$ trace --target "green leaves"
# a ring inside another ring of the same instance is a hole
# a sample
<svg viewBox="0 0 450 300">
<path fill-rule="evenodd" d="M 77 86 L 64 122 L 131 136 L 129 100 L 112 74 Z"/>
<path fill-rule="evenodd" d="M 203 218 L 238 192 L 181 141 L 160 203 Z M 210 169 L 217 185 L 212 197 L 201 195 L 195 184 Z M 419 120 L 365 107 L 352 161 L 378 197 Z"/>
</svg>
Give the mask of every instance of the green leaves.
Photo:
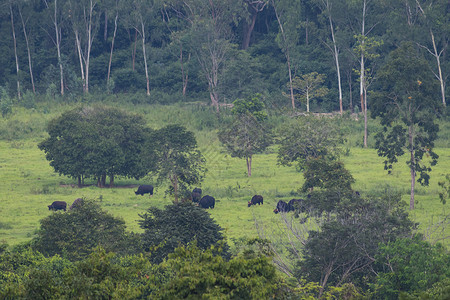
<svg viewBox="0 0 450 300">
<path fill-rule="evenodd" d="M 99 204 L 88 200 L 83 200 L 83 203 L 75 208 L 64 213 L 56 212 L 41 220 L 41 227 L 33 241 L 33 247 L 48 257 L 57 254 L 62 255 L 71 260 L 75 261 L 85 257 L 98 245 L 102 245 L 106 250 L 121 253 L 134 253 L 139 246 L 139 240 L 132 234 L 125 233 L 125 222 L 114 217 L 100 208 Z"/>
<path fill-rule="evenodd" d="M 150 252 L 150 256 L 153 261 L 159 263 L 179 245 L 186 245 L 196 239 L 199 248 L 206 249 L 210 246 L 215 244 L 223 239 L 222 228 L 212 219 L 207 211 L 188 202 L 184 203 L 176 203 L 166 206 L 164 210 L 153 207 L 149 208 L 146 214 L 140 215 L 143 219 L 139 221 L 141 228 L 145 230 L 142 236 L 142 241 L 144 249 Z M 228 246 L 224 245 L 224 254 L 227 256 Z"/>
<path fill-rule="evenodd" d="M 55 171 L 61 174 L 76 178 L 91 176 L 102 179 L 101 184 L 104 184 L 104 178 L 108 175 L 113 179 L 115 175 L 139 178 L 147 174 L 154 159 L 150 159 L 151 153 L 147 153 L 146 160 L 142 159 L 143 143 L 150 131 L 146 127 L 142 117 L 129 114 L 114 108 L 99 106 L 95 107 L 84 107 L 65 112 L 59 117 L 50 122 L 47 130 L 50 136 L 37 146 L 46 153 L 46 158 Z"/>
<path fill-rule="evenodd" d="M 149 142 L 155 150 L 155 167 L 152 171 L 153 174 L 157 174 L 159 183 L 169 180 L 171 184 L 167 192 L 173 194 L 177 203 L 179 196 L 186 195 L 191 185 L 200 184 L 206 171 L 205 163 L 205 159 L 197 147 L 197 142 L 193 133 L 187 130 L 184 126 L 176 125 L 169 125 L 155 132 Z"/>
</svg>

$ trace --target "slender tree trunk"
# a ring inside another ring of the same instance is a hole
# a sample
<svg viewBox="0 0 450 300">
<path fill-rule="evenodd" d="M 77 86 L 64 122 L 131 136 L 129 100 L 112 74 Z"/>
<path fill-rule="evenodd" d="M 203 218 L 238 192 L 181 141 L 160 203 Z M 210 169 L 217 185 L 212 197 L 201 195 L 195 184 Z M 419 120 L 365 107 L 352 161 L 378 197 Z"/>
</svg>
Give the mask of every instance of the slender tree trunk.
<svg viewBox="0 0 450 300">
<path fill-rule="evenodd" d="M 18 99 L 21 99 L 20 83 L 19 74 L 19 64 L 17 52 L 16 39 L 14 22 L 13 11 L 12 7 L 12 3 L 10 3 L 10 14 L 11 18 L 12 34 L 13 38 L 14 50 L 16 65 L 17 85 L 17 89 Z"/>
<path fill-rule="evenodd" d="M 368 136 L 368 124 L 367 107 L 367 88 L 365 88 L 364 91 L 364 147 L 367 148 L 368 142 L 367 144 Z"/>
<path fill-rule="evenodd" d="M 82 186 L 81 175 L 78 175 L 77 178 L 78 184 L 78 188 L 81 188 Z"/>
<path fill-rule="evenodd" d="M 250 24 L 247 24 L 247 22 L 243 22 L 244 30 L 244 34 L 243 38 L 242 47 L 243 50 L 247 50 L 249 46 L 251 38 L 252 32 L 253 32 L 257 16 L 257 12 L 253 12 Z"/>
<path fill-rule="evenodd" d="M 351 73 L 350 71 L 349 80 L 348 78 L 349 90 L 349 104 L 350 112 L 353 113 L 353 109 L 352 96 L 352 80 Z"/>
<path fill-rule="evenodd" d="M 60 48 L 61 42 L 61 32 L 59 28 L 58 29 L 57 16 L 57 0 L 55 0 L 54 17 L 55 32 L 56 44 L 57 50 L 58 62 L 60 69 L 60 92 L 63 97 L 64 93 L 64 77 L 63 66 L 62 61 Z"/>
<path fill-rule="evenodd" d="M 180 44 L 180 59 L 182 78 L 182 92 L 183 98 L 186 94 L 187 87 L 188 81 L 188 72 L 185 72 L 184 69 L 183 55 L 183 51 L 181 43 Z M 189 53 L 188 60 L 189 61 L 190 59 L 190 55 Z"/>
<path fill-rule="evenodd" d="M 433 56 L 436 58 L 438 70 L 438 76 L 437 76 L 439 80 L 441 89 L 441 94 L 442 100 L 444 107 L 446 107 L 445 90 L 445 79 L 443 78 L 440 60 L 440 56 L 442 52 L 441 50 L 441 53 L 438 53 L 435 41 L 434 35 L 431 29 L 430 28 L 430 33 L 432 41 L 434 53 Z"/>
<path fill-rule="evenodd" d="M 21 12 L 21 10 L 19 7 L 19 14 L 21 19 L 23 31 L 26 43 L 27 49 L 28 58 L 30 77 L 32 86 L 33 94 L 35 94 L 36 93 L 33 74 L 32 68 L 31 53 L 31 51 L 30 50 L 28 37 L 24 20 L 23 21 L 23 16 Z"/>
<path fill-rule="evenodd" d="M 287 61 L 288 70 L 289 76 L 289 81 L 290 97 L 291 101 L 292 109 L 295 110 L 295 101 L 293 89 L 292 76 L 291 66 L 290 61 L 289 48 L 282 24 L 278 14 L 276 8 L 274 1 L 272 0 L 272 2 L 276 16 L 280 29 L 283 39 L 286 48 L 285 50 L 285 54 Z"/>
<path fill-rule="evenodd" d="M 246 158 L 247 166 L 248 177 L 251 177 L 251 171 L 252 161 L 252 157 L 250 154 L 250 156 Z"/>
<path fill-rule="evenodd" d="M 134 48 L 132 54 L 132 70 L 135 71 L 135 59 L 136 55 L 137 39 L 137 34 L 138 30 L 136 28 L 135 33 L 135 39 Z"/>
<path fill-rule="evenodd" d="M 333 23 L 332 22 L 331 15 L 329 15 L 330 29 L 333 43 L 334 51 L 334 56 L 338 80 L 339 101 L 340 113 L 342 116 L 343 112 L 343 105 L 342 92 L 341 77 L 339 59 L 339 51 L 337 48 L 337 44 L 335 39 Z"/>
<path fill-rule="evenodd" d="M 144 60 L 144 66 L 145 70 L 146 80 L 147 96 L 150 96 L 150 92 L 149 77 L 148 70 L 146 53 L 145 38 L 145 28 L 143 20 L 141 20 L 142 39 L 143 54 Z"/>
<path fill-rule="evenodd" d="M 414 210 L 415 186 L 415 184 L 416 178 L 415 180 L 416 174 L 415 169 L 415 165 L 414 144 L 414 130 L 413 125 L 409 125 L 409 148 L 411 164 L 410 166 L 411 180 L 410 202 L 410 210 Z"/>
<path fill-rule="evenodd" d="M 309 91 L 307 88 L 306 93 L 306 98 L 307 102 L 306 100 L 307 104 L 306 102 L 307 106 L 307 112 L 310 112 L 309 97 Z"/>
<path fill-rule="evenodd" d="M 79 59 L 80 66 L 81 72 L 81 76 L 83 88 L 83 93 L 85 93 L 86 92 L 85 83 L 84 69 L 82 53 L 81 48 L 81 42 L 79 36 L 77 28 L 75 31 L 76 42 Z"/>
<path fill-rule="evenodd" d="M 110 181 L 109 186 L 111 189 L 114 185 L 114 174 L 111 174 L 110 177 Z"/>
<path fill-rule="evenodd" d="M 106 9 L 104 13 L 105 14 L 104 25 L 104 41 L 107 41 L 108 31 L 108 14 Z"/>
<path fill-rule="evenodd" d="M 92 46 L 93 39 L 92 34 L 92 18 L 94 11 L 95 4 L 94 4 L 92 0 L 90 1 L 89 14 L 89 20 L 87 30 L 88 40 L 86 57 L 85 66 L 86 71 L 85 72 L 85 92 L 89 94 L 89 74 L 90 58 L 90 54 Z"/>
<path fill-rule="evenodd" d="M 114 29 L 113 36 L 111 44 L 110 56 L 109 61 L 108 67 L 107 82 L 109 85 L 110 78 L 111 68 L 113 52 L 115 39 L 117 31 L 118 11 L 116 14 L 114 22 Z"/>
<path fill-rule="evenodd" d="M 364 114 L 365 125 L 364 132 L 364 148 L 367 148 L 367 113 L 364 96 L 365 86 L 366 85 L 365 80 L 365 67 L 364 58 L 365 29 L 365 25 L 366 5 L 366 1 L 364 0 L 363 3 L 363 7 L 362 28 L 361 33 L 362 37 L 361 46 L 360 77 L 360 92 L 361 108 Z"/>
</svg>

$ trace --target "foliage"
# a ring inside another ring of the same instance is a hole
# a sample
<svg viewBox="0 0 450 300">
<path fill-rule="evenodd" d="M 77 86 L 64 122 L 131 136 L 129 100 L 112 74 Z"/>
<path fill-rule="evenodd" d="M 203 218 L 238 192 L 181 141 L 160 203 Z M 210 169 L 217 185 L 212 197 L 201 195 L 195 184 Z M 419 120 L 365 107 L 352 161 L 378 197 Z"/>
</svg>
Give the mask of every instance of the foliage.
<svg viewBox="0 0 450 300">
<path fill-rule="evenodd" d="M 113 108 L 97 106 L 77 108 L 63 113 L 60 117 L 53 119 L 48 125 L 48 132 L 50 136 L 37 146 L 46 153 L 46 159 L 50 161 L 50 165 L 59 173 L 78 179 L 81 185 L 81 178 L 91 176 L 99 179 L 100 185 L 104 185 L 105 177 L 109 174 L 112 184 L 115 175 L 138 178 L 142 177 L 147 174 L 151 166 L 152 159 L 141 159 L 142 146 L 144 141 L 149 134 L 149 129 L 145 127 L 142 117 Z"/>
<path fill-rule="evenodd" d="M 184 298 L 188 299 L 203 298 L 234 299 L 266 299 L 270 298 L 274 295 L 276 288 L 277 275 L 275 267 L 270 262 L 270 258 L 263 256 L 240 256 L 234 257 L 230 260 L 226 260 L 222 257 L 215 254 L 216 249 L 212 248 L 201 251 L 195 243 L 191 245 L 178 247 L 175 252 L 169 255 L 169 259 L 162 265 L 170 266 L 175 275 L 158 291 L 158 299 L 179 299 Z"/>
<path fill-rule="evenodd" d="M 312 99 L 319 98 L 325 96 L 329 91 L 327 87 L 321 86 L 324 82 L 324 74 L 319 74 L 316 72 L 310 72 L 312 73 L 305 74 L 300 77 L 295 77 L 292 81 L 293 89 L 298 92 L 293 95 L 302 102 L 306 102 L 307 112 L 311 111 L 310 110 L 310 103 Z"/>
<path fill-rule="evenodd" d="M 279 130 L 278 134 L 279 138 L 278 142 L 280 145 L 278 152 L 278 163 L 285 166 L 290 166 L 296 161 L 299 170 L 303 170 L 307 162 L 311 159 L 325 159 L 334 160 L 338 158 L 341 151 L 340 146 L 344 141 L 343 135 L 339 128 L 330 121 L 324 118 L 308 117 L 300 117 L 290 122 L 286 122 Z"/>
<path fill-rule="evenodd" d="M 140 248 L 138 236 L 131 233 L 127 233 L 125 223 L 122 219 L 116 218 L 103 210 L 97 202 L 84 199 L 82 204 L 64 213 L 56 212 L 45 218 L 40 221 L 41 226 L 37 233 L 37 237 L 33 239 L 32 247 L 47 256 L 51 256 L 58 254 L 72 261 L 80 260 L 90 254 L 94 248 L 100 245 L 108 251 L 112 251 L 123 254 L 134 253 Z"/>
<path fill-rule="evenodd" d="M 251 174 L 252 158 L 254 154 L 263 152 L 272 142 L 272 135 L 269 126 L 266 124 L 267 114 L 264 110 L 264 106 L 259 93 L 254 96 L 243 99 L 238 99 L 233 102 L 234 106 L 232 110 L 233 116 L 232 123 L 224 126 L 218 133 L 219 140 L 226 148 L 232 157 L 245 158 L 247 163 L 247 173 L 250 178 Z"/>
<path fill-rule="evenodd" d="M 419 56 L 411 43 L 403 43 L 400 47 L 392 52 L 378 76 L 376 90 L 372 96 L 372 118 L 380 117 L 383 130 L 376 135 L 376 146 L 379 156 L 385 157 L 385 170 L 391 170 L 392 166 L 405 151 L 410 154 L 410 159 L 406 162 L 411 170 L 411 188 L 413 192 L 416 172 L 420 174 L 417 181 L 423 185 L 429 185 L 431 167 L 427 166 L 424 155 L 431 160 L 430 166 L 436 165 L 438 156 L 433 150 L 439 128 L 435 121 L 441 106 L 438 96 L 438 87 L 431 73 L 427 71 L 426 62 Z M 414 195 L 412 192 L 411 197 L 410 208 L 414 209 Z"/>
<path fill-rule="evenodd" d="M 140 227 L 145 230 L 142 236 L 142 244 L 146 252 L 148 252 L 152 261 L 158 263 L 162 261 L 180 245 L 186 245 L 196 239 L 197 245 L 200 249 L 206 249 L 210 246 L 215 244 L 223 239 L 222 228 L 213 220 L 205 209 L 193 205 L 189 202 L 181 202 L 166 206 L 164 210 L 154 207 L 150 207 L 145 214 L 139 216 L 143 219 L 139 221 Z M 223 245 L 224 255 L 228 257 L 228 246 Z"/>
<path fill-rule="evenodd" d="M 445 180 L 439 182 L 438 184 L 441 188 L 442 190 L 443 191 L 439 192 L 439 197 L 442 203 L 445 204 L 446 204 L 446 200 L 447 200 L 450 194 L 450 174 L 448 174 L 445 176 Z"/>
<path fill-rule="evenodd" d="M 337 189 L 343 192 L 351 190 L 351 184 L 355 182 L 354 178 L 346 168 L 345 170 L 343 163 L 338 161 L 328 161 L 324 159 L 311 159 L 306 162 L 305 169 L 306 169 L 303 174 L 305 179 L 302 189 L 305 193 L 308 189 L 319 188 L 327 190 L 332 189 Z"/>
<path fill-rule="evenodd" d="M 196 185 L 200 184 L 204 177 L 206 171 L 205 164 L 205 159 L 198 149 L 196 138 L 192 132 L 187 130 L 184 126 L 176 125 L 169 125 L 157 131 L 149 141 L 150 145 L 146 148 L 154 147 L 157 161 L 155 168 L 152 172 L 158 174 L 158 184 L 168 180 L 170 181 L 170 186 L 168 192 L 174 195 L 176 203 L 181 195 L 186 195 L 192 185 Z"/>
<path fill-rule="evenodd" d="M 4 87 L 0 87 L 0 110 L 3 118 L 5 117 L 12 112 L 12 100 L 9 96 L 5 88 Z"/>
<path fill-rule="evenodd" d="M 318 281 L 323 288 L 329 285 L 339 286 L 344 283 L 350 282 L 359 287 L 364 287 L 364 280 L 370 280 L 375 255 L 379 252 L 379 244 L 402 238 L 408 237 L 414 227 L 403 207 L 400 196 L 386 195 L 380 198 L 365 198 L 357 196 L 344 196 L 328 216 L 328 220 L 321 225 L 319 230 L 310 230 L 305 246 L 302 251 L 304 259 L 298 262 L 296 276 L 305 278 L 309 281 Z"/>
<path fill-rule="evenodd" d="M 430 289 L 433 285 L 450 277 L 450 254 L 441 244 L 432 245 L 428 242 L 423 240 L 422 236 L 416 235 L 412 238 L 404 238 L 389 242 L 380 246 L 379 251 L 375 257 L 378 268 L 376 282 L 376 297 L 392 299 L 397 298 L 401 292 L 406 292 L 413 294 Z"/>
</svg>

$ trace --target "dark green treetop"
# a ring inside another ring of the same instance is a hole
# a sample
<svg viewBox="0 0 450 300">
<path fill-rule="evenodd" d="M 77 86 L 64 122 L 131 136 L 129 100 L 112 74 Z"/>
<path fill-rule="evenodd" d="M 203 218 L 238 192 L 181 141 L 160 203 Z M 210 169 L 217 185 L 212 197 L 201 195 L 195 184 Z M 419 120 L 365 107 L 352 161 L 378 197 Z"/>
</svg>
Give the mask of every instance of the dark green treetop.
<svg viewBox="0 0 450 300">
<path fill-rule="evenodd" d="M 162 209 L 154 207 L 150 207 L 146 213 L 140 216 L 143 218 L 139 221 L 140 227 L 145 230 L 142 236 L 142 241 L 144 250 L 150 252 L 151 260 L 155 262 L 160 263 L 168 254 L 173 252 L 180 244 L 185 245 L 195 240 L 197 241 L 197 246 L 202 249 L 206 249 L 210 246 L 215 244 L 223 239 L 222 228 L 212 219 L 207 211 L 188 202 L 181 202 L 169 205 Z M 225 244 L 224 249 L 225 256 L 227 254 L 228 248 Z"/>
</svg>

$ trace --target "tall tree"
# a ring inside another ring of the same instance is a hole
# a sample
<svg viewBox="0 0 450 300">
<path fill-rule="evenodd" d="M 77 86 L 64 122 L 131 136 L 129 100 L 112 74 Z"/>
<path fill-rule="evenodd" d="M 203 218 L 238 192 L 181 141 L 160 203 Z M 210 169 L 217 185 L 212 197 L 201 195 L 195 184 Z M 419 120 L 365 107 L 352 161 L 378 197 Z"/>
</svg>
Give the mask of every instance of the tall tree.
<svg viewBox="0 0 450 300">
<path fill-rule="evenodd" d="M 364 116 L 364 147 L 367 148 L 368 136 L 368 126 L 367 103 L 367 94 L 368 88 L 373 79 L 373 69 L 368 68 L 368 64 L 367 63 L 369 59 L 373 59 L 379 56 L 376 52 L 375 54 L 373 50 L 383 44 L 383 42 L 378 41 L 374 38 L 360 35 L 356 35 L 357 41 L 354 47 L 354 51 L 361 57 L 362 66 L 360 70 L 355 70 L 359 76 L 359 80 L 365 82 L 362 86 L 363 90 L 363 96 L 361 104 L 363 109 L 362 109 Z M 363 72 L 363 74 L 360 73 Z"/>
<path fill-rule="evenodd" d="M 329 24 L 329 29 L 331 37 L 331 45 L 325 41 L 325 43 L 331 51 L 333 55 L 335 65 L 337 74 L 338 89 L 339 99 L 339 107 L 341 115 L 343 114 L 343 107 L 341 75 L 340 60 L 339 61 L 340 48 L 336 37 L 335 30 L 336 32 L 335 25 L 333 4 L 338 5 L 340 1 L 324 0 L 320 0 L 320 6 Z"/>
<path fill-rule="evenodd" d="M 146 37 L 147 21 L 154 16 L 155 10 L 157 10 L 157 0 L 146 1 L 144 0 L 133 0 L 132 3 L 131 14 L 133 25 L 135 30 L 140 33 L 141 37 L 142 47 L 142 51 L 144 63 L 144 68 L 146 79 L 146 90 L 147 96 L 150 96 L 150 81 L 148 69 Z"/>
<path fill-rule="evenodd" d="M 99 27 L 100 15 L 98 11 L 101 0 L 84 0 L 78 1 L 72 0 L 68 0 L 69 4 L 69 17 L 71 20 L 72 26 L 75 36 L 76 43 L 80 66 L 81 72 L 81 76 L 83 83 L 83 93 L 89 93 L 89 74 L 90 60 L 92 45 Z"/>
<path fill-rule="evenodd" d="M 17 43 L 15 31 L 14 17 L 13 6 L 13 0 L 10 0 L 9 3 L 10 16 L 12 32 L 14 50 L 15 60 L 16 65 L 17 87 L 17 91 L 18 99 L 21 99 L 21 91 L 19 75 L 19 71 L 20 71 L 19 67 L 19 63 L 17 51 Z"/>
<path fill-rule="evenodd" d="M 158 177 L 158 184 L 169 180 L 170 184 L 168 192 L 173 195 L 177 204 L 179 197 L 185 195 L 191 185 L 199 184 L 203 180 L 206 170 L 204 157 L 198 149 L 196 138 L 192 132 L 187 130 L 184 126 L 176 125 L 169 125 L 157 131 L 151 143 L 155 145 L 157 160 L 157 165 L 153 171 Z"/>
<path fill-rule="evenodd" d="M 380 117 L 383 130 L 376 135 L 376 146 L 379 156 L 385 157 L 385 169 L 390 171 L 393 165 L 404 152 L 409 152 L 409 159 L 407 163 L 409 167 L 411 176 L 410 209 L 414 209 L 414 192 L 416 180 L 423 185 L 428 185 L 430 177 L 428 173 L 431 171 L 431 167 L 426 165 L 427 160 L 431 160 L 429 165 L 434 166 L 437 162 L 438 156 L 433 150 L 439 128 L 435 121 L 442 106 L 438 97 L 439 93 L 437 83 L 428 71 L 428 64 L 417 52 L 417 48 L 411 43 L 403 43 L 400 47 L 392 52 L 378 75 L 376 92 L 373 93 L 372 117 Z M 417 173 L 421 173 L 419 178 L 415 178 Z"/>
<path fill-rule="evenodd" d="M 443 105 L 446 106 L 445 84 L 446 76 L 444 76 L 441 64 L 441 59 L 443 59 L 446 49 L 447 49 L 450 37 L 450 18 L 448 10 L 448 1 L 443 0 L 429 1 L 424 1 L 416 0 L 417 6 L 423 19 L 424 26 L 427 31 L 429 31 L 429 39 L 431 43 L 431 47 L 429 47 L 425 44 L 418 44 L 422 47 L 431 55 L 433 56 L 436 61 L 436 65 L 437 71 L 433 73 L 438 80 L 439 80 L 441 92 L 441 97 Z"/>
<path fill-rule="evenodd" d="M 279 27 L 279 33 L 277 37 L 277 41 L 285 56 L 288 70 L 289 80 L 289 87 L 292 109 L 295 110 L 295 100 L 293 88 L 293 70 L 292 53 L 298 37 L 297 33 L 299 14 L 301 10 L 300 5 L 300 1 L 294 0 L 271 0 Z"/>
<path fill-rule="evenodd" d="M 187 20 L 191 27 L 187 32 L 189 39 L 189 48 L 195 56 L 207 81 L 211 103 L 215 108 L 218 113 L 220 98 L 219 92 L 221 83 L 220 76 L 221 72 L 229 57 L 229 53 L 233 46 L 231 42 L 233 34 L 231 25 L 237 24 L 243 13 L 243 2 L 240 0 L 213 0 L 209 1 L 193 0 L 182 0 L 184 13 L 181 16 Z"/>
<path fill-rule="evenodd" d="M 220 130 L 218 134 L 219 139 L 226 148 L 232 157 L 245 158 L 247 165 L 247 176 L 251 177 L 252 159 L 254 154 L 263 152 L 272 142 L 271 134 L 268 126 L 265 121 L 267 117 L 260 94 L 257 94 L 246 99 L 238 99 L 233 102 L 233 111 L 234 117 L 231 124 Z"/>
<path fill-rule="evenodd" d="M 43 0 L 48 11 L 49 11 L 48 15 L 51 20 L 54 27 L 55 33 L 55 37 L 51 38 L 56 47 L 58 63 L 60 71 L 60 93 L 63 97 L 65 88 L 64 85 L 64 69 L 61 54 L 61 49 L 62 33 L 61 24 L 63 21 L 63 15 L 62 11 L 61 6 L 58 5 L 58 0 L 54 0 L 53 5 L 53 10 L 54 11 L 50 12 L 51 8 L 51 4 L 47 0 Z"/>
<path fill-rule="evenodd" d="M 297 98 L 306 102 L 307 112 L 310 112 L 310 101 L 315 98 L 324 96 L 328 93 L 328 89 L 322 85 L 324 81 L 324 75 L 316 72 L 311 73 L 302 75 L 301 78 L 295 77 L 293 81 L 293 86 L 294 90 L 298 91 Z"/>
<path fill-rule="evenodd" d="M 248 49 L 250 44 L 251 38 L 254 28 L 258 14 L 264 10 L 268 6 L 269 0 L 243 0 L 247 6 L 248 16 L 243 19 L 243 37 L 242 44 L 241 48 L 244 50 Z"/>
<path fill-rule="evenodd" d="M 23 8 L 27 8 L 25 5 L 28 3 L 19 3 L 18 6 L 19 15 L 21 20 L 23 33 L 25 39 L 28 57 L 28 63 L 29 67 L 30 77 L 32 88 L 34 94 L 36 93 L 35 84 L 33 73 L 32 62 L 31 51 L 30 46 L 27 29 L 26 25 L 28 22 L 29 17 L 28 19 L 27 17 L 25 21 L 23 15 Z M 21 6 L 24 5 L 24 7 Z"/>
</svg>

